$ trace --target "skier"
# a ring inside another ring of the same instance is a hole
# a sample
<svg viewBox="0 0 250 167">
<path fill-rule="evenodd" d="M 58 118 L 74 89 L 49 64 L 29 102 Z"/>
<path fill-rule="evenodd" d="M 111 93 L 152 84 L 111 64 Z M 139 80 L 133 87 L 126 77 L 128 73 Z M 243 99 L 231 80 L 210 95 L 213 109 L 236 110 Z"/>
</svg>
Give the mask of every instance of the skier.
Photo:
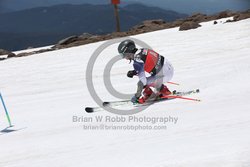
<svg viewBox="0 0 250 167">
<path fill-rule="evenodd" d="M 118 47 L 118 51 L 121 56 L 126 59 L 132 61 L 133 59 L 133 64 L 134 70 L 128 71 L 127 76 L 131 78 L 137 74 L 139 78 L 139 82 L 137 84 L 137 91 L 133 97 L 131 98 L 131 102 L 136 103 L 143 103 L 150 99 L 155 99 L 163 96 L 170 95 L 171 93 L 167 86 L 163 84 L 171 80 L 173 76 L 174 70 L 172 66 L 167 59 L 160 55 L 156 52 L 150 49 L 145 48 L 137 49 L 135 45 L 134 41 L 128 39 L 121 42 Z M 146 76 L 145 72 L 149 73 L 151 75 L 147 78 Z M 156 92 L 152 91 L 151 87 L 155 88 Z"/>
</svg>

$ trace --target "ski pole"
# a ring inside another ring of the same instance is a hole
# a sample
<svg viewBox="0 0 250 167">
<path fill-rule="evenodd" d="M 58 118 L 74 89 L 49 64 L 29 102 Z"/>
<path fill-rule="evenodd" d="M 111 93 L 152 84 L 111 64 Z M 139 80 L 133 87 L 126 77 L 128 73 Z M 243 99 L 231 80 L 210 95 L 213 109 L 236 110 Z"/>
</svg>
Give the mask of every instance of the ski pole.
<svg viewBox="0 0 250 167">
<path fill-rule="evenodd" d="M 167 82 L 167 83 L 175 85 L 180 85 L 180 84 L 173 82 Z"/>
<path fill-rule="evenodd" d="M 173 82 L 167 82 L 167 83 L 175 85 L 180 85 L 180 84 Z M 147 85 L 150 86 L 155 87 L 156 85 L 156 83 L 151 83 L 153 84 Z"/>
<path fill-rule="evenodd" d="M 6 116 L 8 120 L 9 126 L 12 127 L 12 126 L 8 112 L 5 104 L 1 93 L 0 94 L 0 98 L 2 102 L 6 115 Z"/>
<path fill-rule="evenodd" d="M 189 98 L 181 96 L 167 95 L 160 98 L 165 98 L 163 99 L 168 98 L 177 98 L 186 100 L 197 101 L 202 101 L 199 99 Z"/>
</svg>

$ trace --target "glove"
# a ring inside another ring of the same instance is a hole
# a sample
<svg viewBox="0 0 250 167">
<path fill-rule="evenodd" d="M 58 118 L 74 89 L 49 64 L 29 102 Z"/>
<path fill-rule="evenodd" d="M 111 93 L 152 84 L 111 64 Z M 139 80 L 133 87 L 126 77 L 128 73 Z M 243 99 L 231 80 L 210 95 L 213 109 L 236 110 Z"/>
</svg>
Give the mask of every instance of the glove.
<svg viewBox="0 0 250 167">
<path fill-rule="evenodd" d="M 133 78 L 134 75 L 137 75 L 137 72 L 135 70 L 131 70 L 127 72 L 127 77 L 132 78 Z"/>
<path fill-rule="evenodd" d="M 135 96 L 134 95 L 131 99 L 131 102 L 134 103 L 138 103 L 138 98 Z"/>
</svg>

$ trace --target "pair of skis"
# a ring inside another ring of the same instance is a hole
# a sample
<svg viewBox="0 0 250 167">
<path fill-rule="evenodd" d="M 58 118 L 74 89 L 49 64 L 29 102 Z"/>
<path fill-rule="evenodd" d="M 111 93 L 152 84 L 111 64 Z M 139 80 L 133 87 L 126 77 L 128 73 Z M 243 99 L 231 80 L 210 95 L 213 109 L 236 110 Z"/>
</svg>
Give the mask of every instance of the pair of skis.
<svg viewBox="0 0 250 167">
<path fill-rule="evenodd" d="M 198 89 L 194 90 L 181 92 L 176 91 L 176 90 L 170 95 L 165 96 L 157 98 L 158 99 L 149 100 L 142 104 L 138 103 L 134 104 L 129 100 L 131 99 L 125 100 L 113 101 L 107 102 L 109 101 L 103 102 L 102 106 L 105 108 L 107 106 L 113 107 L 117 106 L 126 105 L 131 105 L 135 107 L 138 107 L 147 105 L 151 105 L 157 102 L 165 101 L 169 100 L 178 99 L 182 99 L 195 101 L 199 101 L 201 100 L 197 99 L 185 97 L 184 96 L 192 94 L 198 93 L 201 91 Z M 95 112 L 103 110 L 102 109 L 102 107 L 86 107 L 85 110 L 87 113 L 91 113 Z"/>
</svg>

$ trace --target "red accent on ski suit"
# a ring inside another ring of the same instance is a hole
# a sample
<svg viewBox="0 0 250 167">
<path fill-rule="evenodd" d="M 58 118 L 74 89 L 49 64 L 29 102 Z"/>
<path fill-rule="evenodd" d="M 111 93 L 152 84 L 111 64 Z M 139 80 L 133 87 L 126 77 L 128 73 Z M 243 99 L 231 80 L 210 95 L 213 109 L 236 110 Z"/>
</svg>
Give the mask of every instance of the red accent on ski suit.
<svg viewBox="0 0 250 167">
<path fill-rule="evenodd" d="M 144 66 L 144 70 L 149 73 L 153 70 L 157 63 L 159 58 L 159 54 L 152 50 L 148 49 L 147 52 L 146 58 Z"/>
</svg>

